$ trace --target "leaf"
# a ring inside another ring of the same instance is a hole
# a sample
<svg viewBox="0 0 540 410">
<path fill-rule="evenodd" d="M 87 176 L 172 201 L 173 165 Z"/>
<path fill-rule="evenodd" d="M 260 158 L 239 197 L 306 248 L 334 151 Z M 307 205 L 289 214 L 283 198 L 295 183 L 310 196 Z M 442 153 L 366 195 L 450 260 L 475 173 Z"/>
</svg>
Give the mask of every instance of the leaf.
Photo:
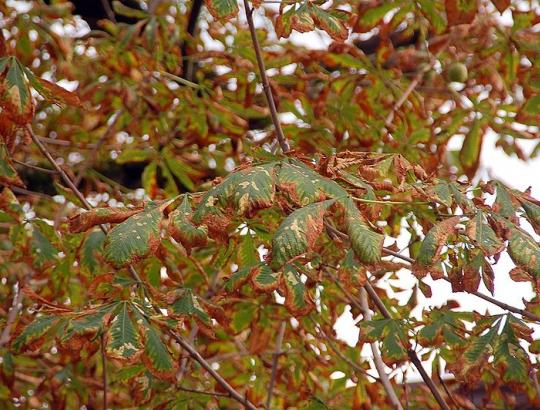
<svg viewBox="0 0 540 410">
<path fill-rule="evenodd" d="M 25 185 L 13 167 L 10 158 L 9 153 L 5 144 L 0 144 L 0 183 L 7 185 L 13 185 L 21 187 L 25 187 Z"/>
<path fill-rule="evenodd" d="M 507 223 L 506 227 L 509 227 L 507 235 L 509 240 L 508 251 L 509 254 L 514 263 L 535 277 L 540 276 L 540 248 L 538 243 L 529 235 L 511 223 Z"/>
<path fill-rule="evenodd" d="M 84 335 L 98 332 L 103 328 L 106 317 L 112 311 L 116 304 L 110 304 L 97 308 L 97 312 L 85 314 L 74 319 L 70 320 L 62 340 L 66 340 L 75 335 Z M 95 311 L 96 309 L 91 310 Z"/>
<path fill-rule="evenodd" d="M 140 322 L 144 332 L 144 350 L 143 361 L 146 365 L 151 373 L 158 378 L 172 381 L 175 375 L 176 369 L 175 363 L 173 362 L 169 352 L 161 340 L 158 331 L 145 319 L 141 317 Z"/>
<path fill-rule="evenodd" d="M 331 13 L 326 11 L 321 8 L 310 2 L 307 4 L 309 5 L 310 13 L 313 19 L 319 28 L 323 29 L 331 38 L 337 41 L 343 41 L 347 40 L 349 33 L 348 29 L 345 26 L 341 18 Z"/>
<path fill-rule="evenodd" d="M 502 367 L 502 379 L 506 382 L 512 382 L 525 383 L 529 380 L 527 368 L 529 364 L 527 353 L 520 344 L 520 340 L 516 336 L 510 321 L 515 320 L 512 315 L 509 315 L 500 335 L 497 339 L 494 349 L 494 363 Z"/>
<path fill-rule="evenodd" d="M 484 354 L 489 353 L 488 346 L 490 346 L 496 338 L 499 320 L 497 320 L 492 326 L 490 330 L 485 334 L 477 338 L 470 346 L 464 354 L 464 356 L 468 362 L 472 363 L 476 363 Z"/>
<path fill-rule="evenodd" d="M 96 254 L 102 254 L 103 245 L 105 238 L 105 234 L 101 230 L 90 233 L 84 241 L 81 250 L 81 255 L 80 260 L 81 266 L 86 268 L 90 273 L 95 274 L 99 265 L 96 259 Z"/>
<path fill-rule="evenodd" d="M 28 82 L 25 76 L 23 67 L 15 57 L 9 57 L 7 64 L 7 73 L 0 76 L 0 106 L 3 110 L 4 114 L 8 116 L 12 121 L 19 125 L 24 125 L 31 121 L 34 111 L 34 107 Z"/>
<path fill-rule="evenodd" d="M 292 202 L 300 206 L 304 206 L 330 198 L 338 198 L 348 196 L 347 192 L 337 183 L 322 176 L 301 163 L 297 161 L 291 163 L 283 162 L 279 171 L 277 180 L 278 188 L 288 196 Z"/>
<path fill-rule="evenodd" d="M 445 0 L 445 5 L 447 17 L 448 25 L 450 26 L 462 24 L 467 24 L 471 23 L 474 19 L 476 15 L 477 11 L 477 2 L 468 0 Z"/>
<path fill-rule="evenodd" d="M 303 316 L 308 314 L 312 310 L 315 305 L 307 293 L 304 283 L 301 281 L 300 274 L 293 265 L 287 264 L 283 269 L 283 285 L 285 292 L 285 306 L 289 311 L 289 312 L 295 316 Z"/>
<path fill-rule="evenodd" d="M 491 0 L 492 2 L 500 13 L 502 14 L 510 5 L 511 4 L 511 0 Z"/>
<path fill-rule="evenodd" d="M 275 27 L 275 31 L 278 38 L 288 38 L 293 30 L 292 23 L 292 19 L 295 15 L 297 10 L 293 7 L 286 12 L 279 15 L 276 20 Z"/>
<path fill-rule="evenodd" d="M 246 267 L 239 269 L 235 272 L 229 277 L 228 277 L 226 282 L 225 287 L 227 291 L 232 292 L 237 290 L 241 287 L 248 281 L 251 270 L 251 267 Z"/>
<path fill-rule="evenodd" d="M 525 199 L 520 199 L 521 205 L 525 211 L 527 219 L 533 228 L 536 233 L 540 235 L 540 206 L 537 205 Z"/>
<path fill-rule="evenodd" d="M 455 228 L 460 219 L 459 215 L 449 218 L 437 224 L 428 232 L 423 241 L 418 254 L 417 261 L 420 265 L 427 266 L 433 265 L 439 259 L 442 248 L 451 234 L 455 232 Z"/>
<path fill-rule="evenodd" d="M 459 158 L 464 172 L 470 180 L 475 174 L 479 164 L 480 154 L 484 132 L 481 122 L 477 119 L 475 119 L 468 133 L 465 138 L 459 154 Z"/>
<path fill-rule="evenodd" d="M 186 288 L 171 292 L 168 296 L 168 300 L 170 304 L 169 309 L 170 315 L 174 315 L 192 317 L 201 323 L 211 327 L 212 324 L 211 319 L 208 313 L 202 307 L 197 297 L 193 294 L 192 290 Z"/>
<path fill-rule="evenodd" d="M 163 209 L 168 203 L 160 205 L 151 202 L 146 206 L 144 210 L 132 216 L 120 224 L 116 226 L 108 233 L 104 246 L 104 255 L 105 259 L 116 267 L 122 267 L 135 262 L 143 258 L 149 254 L 155 252 L 159 244 L 160 234 L 160 225 L 163 214 Z"/>
<path fill-rule="evenodd" d="M 25 68 L 25 72 L 33 88 L 47 100 L 58 104 L 65 103 L 69 105 L 79 107 L 81 104 L 79 97 L 74 93 L 49 81 L 36 76 L 28 69 Z"/>
<path fill-rule="evenodd" d="M 168 230 L 171 236 L 185 247 L 188 252 L 194 247 L 204 246 L 207 242 L 208 230 L 206 226 L 196 226 L 191 222 L 192 212 L 189 197 L 185 195 L 181 205 L 169 215 L 169 221 Z"/>
<path fill-rule="evenodd" d="M 294 258 L 312 250 L 323 229 L 323 217 L 328 207 L 335 202 L 333 200 L 328 200 L 306 206 L 291 213 L 281 224 L 277 230 L 272 240 L 271 267 L 274 269 L 278 269 L 285 264 Z"/>
<path fill-rule="evenodd" d="M 145 167 L 143 172 L 141 178 L 142 185 L 145 191 L 150 198 L 154 198 L 156 195 L 158 190 L 157 173 L 157 162 L 152 162 Z"/>
<path fill-rule="evenodd" d="M 214 18 L 219 21 L 226 21 L 237 15 L 238 11 L 238 5 L 236 0 L 205 0 L 206 5 L 210 13 Z"/>
<path fill-rule="evenodd" d="M 109 223 L 120 223 L 143 210 L 140 208 L 118 208 L 106 207 L 104 208 L 97 208 L 79 213 L 69 218 L 69 229 L 71 233 L 78 233 L 86 231 L 94 226 Z"/>
<path fill-rule="evenodd" d="M 395 319 L 380 319 L 378 320 L 364 321 L 360 323 L 361 328 L 365 330 L 363 336 L 363 340 L 371 343 L 382 342 L 381 347 L 381 354 L 385 363 L 389 365 L 405 359 L 407 357 L 408 339 L 404 330 L 404 324 L 401 320 Z"/>
<path fill-rule="evenodd" d="M 500 215 L 506 218 L 514 219 L 516 210 L 513 203 L 512 196 L 505 186 L 496 180 L 497 194 L 493 209 Z"/>
<path fill-rule="evenodd" d="M 45 263 L 55 260 L 58 253 L 58 251 L 51 243 L 48 239 L 40 230 L 37 226 L 34 226 L 31 245 L 31 249 L 32 255 L 34 259 L 34 263 L 39 267 L 43 267 Z"/>
<path fill-rule="evenodd" d="M 446 26 L 446 22 L 444 17 L 440 11 L 437 7 L 440 3 L 429 0 L 419 0 L 418 3 L 423 13 L 434 27 L 437 34 L 439 34 L 443 32 Z"/>
<path fill-rule="evenodd" d="M 112 3 L 113 9 L 115 13 L 124 16 L 139 19 L 145 19 L 149 17 L 148 13 L 142 10 L 132 8 L 125 5 L 120 1 L 114 0 Z"/>
<path fill-rule="evenodd" d="M 12 346 L 14 350 L 18 352 L 24 347 L 37 340 L 42 338 L 59 320 L 57 317 L 51 316 L 42 316 L 37 318 L 23 330 L 21 334 L 15 338 Z"/>
<path fill-rule="evenodd" d="M 301 33 L 313 31 L 315 27 L 315 22 L 310 14 L 310 10 L 308 8 L 308 4 L 304 3 L 291 15 L 290 20 L 291 28 Z"/>
<path fill-rule="evenodd" d="M 119 164 L 133 163 L 144 162 L 151 158 L 152 154 L 151 150 L 135 149 L 129 149 L 124 151 L 116 158 L 116 162 Z"/>
<path fill-rule="evenodd" d="M 259 264 L 261 265 L 251 268 L 249 276 L 251 285 L 258 291 L 267 292 L 265 293 L 271 292 L 275 290 L 279 287 L 281 275 L 279 272 L 273 272 L 270 267 L 264 264 Z"/>
<path fill-rule="evenodd" d="M 129 360 L 134 358 L 140 351 L 142 347 L 139 335 L 130 315 L 128 308 L 128 302 L 121 302 L 119 311 L 112 321 L 107 333 L 107 339 L 106 350 L 108 355 L 113 358 L 120 360 Z"/>
<path fill-rule="evenodd" d="M 258 252 L 255 246 L 254 238 L 250 233 L 242 236 L 242 239 L 238 251 L 238 260 L 240 268 L 250 268 L 259 264 L 260 260 Z"/>
<path fill-rule="evenodd" d="M 371 230 L 365 222 L 361 214 L 355 204 L 353 200 L 349 198 L 345 203 L 345 227 L 350 239 L 353 250 L 357 256 L 362 262 L 374 264 L 380 261 L 383 243 L 384 241 L 384 236 Z"/>
<path fill-rule="evenodd" d="M 484 222 L 484 218 L 483 213 L 479 211 L 466 225 L 466 235 L 470 238 L 472 242 L 482 250 L 486 256 L 491 256 L 503 250 L 504 246 L 501 240 L 498 239 L 494 231 L 488 224 Z"/>
</svg>

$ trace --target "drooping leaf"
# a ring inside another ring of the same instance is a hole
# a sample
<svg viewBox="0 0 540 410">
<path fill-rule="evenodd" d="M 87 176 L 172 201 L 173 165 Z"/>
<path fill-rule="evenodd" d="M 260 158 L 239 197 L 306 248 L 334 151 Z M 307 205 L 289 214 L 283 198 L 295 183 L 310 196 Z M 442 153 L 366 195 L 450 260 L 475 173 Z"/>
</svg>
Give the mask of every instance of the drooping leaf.
<svg viewBox="0 0 540 410">
<path fill-rule="evenodd" d="M 206 0 L 206 5 L 210 13 L 216 20 L 221 21 L 226 21 L 237 15 L 238 11 L 238 5 L 236 0 Z"/>
<path fill-rule="evenodd" d="M 163 214 L 164 204 L 149 203 L 144 210 L 132 216 L 120 224 L 116 226 L 108 233 L 104 246 L 104 256 L 107 261 L 117 267 L 122 267 L 138 260 L 155 251 L 159 244 L 160 225 Z"/>
<path fill-rule="evenodd" d="M 206 226 L 196 226 L 191 222 L 192 214 L 192 210 L 189 198 L 187 194 L 178 208 L 169 215 L 169 223 L 168 228 L 169 232 L 174 239 L 185 247 L 188 252 L 194 247 L 203 246 L 207 243 L 208 230 Z"/>
<path fill-rule="evenodd" d="M 20 178 L 16 171 L 11 164 L 10 157 L 6 145 L 2 143 L 0 146 L 0 183 L 7 185 L 13 185 L 21 187 L 25 186 L 23 182 Z"/>
<path fill-rule="evenodd" d="M 516 211 L 512 197 L 512 195 L 505 186 L 501 183 L 497 181 L 496 184 L 497 190 L 497 194 L 493 209 L 499 214 L 504 217 L 512 220 L 515 216 Z"/>
<path fill-rule="evenodd" d="M 484 354 L 489 353 L 488 347 L 490 348 L 497 335 L 497 331 L 498 329 L 497 325 L 500 321 L 496 321 L 488 331 L 483 335 L 477 338 L 473 342 L 464 354 L 464 358 L 465 357 L 469 363 L 476 363 Z"/>
<path fill-rule="evenodd" d="M 353 200 L 349 198 L 345 202 L 345 227 L 349 237 L 353 249 L 360 261 L 367 263 L 376 263 L 380 261 L 384 237 L 384 236 L 371 230 L 365 222 L 357 207 L 355 205 Z"/>
<path fill-rule="evenodd" d="M 24 125 L 31 121 L 34 111 L 34 106 L 28 81 L 25 75 L 23 67 L 15 57 L 8 57 L 7 67 L 7 71 L 3 76 L 0 72 L 0 107 L 3 111 L 3 115 L 9 116 L 10 120 L 19 125 Z"/>
<path fill-rule="evenodd" d="M 283 162 L 279 171 L 277 181 L 279 189 L 286 194 L 292 202 L 300 206 L 304 206 L 330 198 L 338 198 L 347 196 L 347 192 L 337 183 L 322 176 L 298 161 L 291 162 L 293 163 Z"/>
<path fill-rule="evenodd" d="M 460 220 L 460 216 L 454 216 L 436 224 L 426 235 L 423 241 L 418 254 L 417 261 L 420 265 L 427 266 L 434 264 L 439 259 L 442 248 L 446 242 L 448 237 L 454 232 L 457 224 Z"/>
<path fill-rule="evenodd" d="M 480 120 L 476 119 L 471 126 L 469 131 L 464 140 L 459 156 L 462 167 L 466 175 L 470 178 L 472 178 L 476 172 L 479 164 L 481 147 L 483 138 L 483 129 Z"/>
<path fill-rule="evenodd" d="M 322 233 L 323 227 L 323 217 L 328 207 L 334 203 L 334 200 L 328 200 L 303 207 L 291 213 L 281 224 L 276 232 L 272 241 L 271 267 L 276 270 L 294 258 L 312 250 L 318 237 Z"/>
<path fill-rule="evenodd" d="M 161 379 L 170 380 L 174 378 L 176 367 L 167 348 L 160 339 L 160 334 L 146 319 L 142 318 L 140 322 L 143 329 L 144 337 L 144 350 L 143 361 L 153 375 Z"/>
<path fill-rule="evenodd" d="M 42 78 L 35 76 L 26 66 L 24 70 L 33 88 L 47 100 L 59 104 L 65 103 L 72 106 L 80 106 L 81 103 L 79 97 L 74 93 L 56 84 Z"/>
<path fill-rule="evenodd" d="M 291 264 L 286 264 L 283 269 L 283 274 L 282 278 L 283 282 L 283 286 L 285 293 L 285 307 L 295 316 L 303 316 L 308 314 L 313 308 L 314 304 L 306 289 L 305 285 L 301 280 L 300 272 Z M 270 273 L 268 276 L 272 276 Z"/>
<path fill-rule="evenodd" d="M 499 252 L 503 249 L 504 245 L 501 240 L 499 240 L 493 230 L 484 220 L 483 214 L 479 211 L 466 225 L 466 233 L 473 243 L 481 249 L 486 256 L 491 256 Z"/>
<path fill-rule="evenodd" d="M 78 233 L 86 231 L 94 226 L 109 223 L 120 223 L 132 216 L 142 211 L 142 208 L 119 208 L 107 207 L 105 208 L 97 208 L 79 213 L 69 218 L 69 229 L 71 233 Z"/>
<path fill-rule="evenodd" d="M 507 223 L 508 233 L 507 233 L 509 241 L 508 252 L 511 258 L 516 265 L 532 275 L 536 278 L 540 275 L 540 246 L 531 236 L 514 225 L 510 223 Z"/>
<path fill-rule="evenodd" d="M 19 336 L 17 336 L 13 343 L 13 349 L 16 351 L 20 351 L 24 347 L 30 344 L 35 342 L 43 337 L 53 326 L 59 322 L 59 318 L 54 316 L 40 316 L 27 326 L 25 328 Z"/>
<path fill-rule="evenodd" d="M 121 360 L 128 360 L 133 359 L 135 355 L 139 354 L 142 347 L 139 335 L 130 315 L 127 302 L 122 302 L 118 311 L 111 323 L 107 335 L 107 345 L 106 347 L 107 353 L 110 357 Z"/>
<path fill-rule="evenodd" d="M 91 232 L 84 241 L 80 253 L 80 261 L 81 265 L 87 269 L 92 273 L 95 274 L 99 265 L 96 259 L 96 254 L 101 254 L 103 248 L 103 244 L 105 240 L 105 234 L 100 230 L 96 230 L 98 231 Z"/>
<path fill-rule="evenodd" d="M 309 5 L 310 13 L 317 26 L 323 30 L 333 39 L 337 41 L 343 41 L 347 40 L 349 33 L 347 28 L 344 23 L 347 19 L 342 17 L 347 13 L 336 10 L 333 12 L 327 11 L 310 2 Z"/>
<path fill-rule="evenodd" d="M 540 235 L 540 206 L 528 200 L 524 199 L 520 199 L 520 203 L 525 211 L 527 219 L 533 228 L 536 233 Z"/>
<path fill-rule="evenodd" d="M 508 315 L 506 322 L 498 338 L 494 347 L 494 363 L 503 368 L 503 381 L 508 382 L 526 383 L 528 380 L 528 370 L 529 364 L 528 355 L 520 344 L 520 340 L 517 338 L 512 325 L 512 321 L 518 321 L 512 315 Z M 522 326 L 527 326 L 523 324 Z"/>
</svg>

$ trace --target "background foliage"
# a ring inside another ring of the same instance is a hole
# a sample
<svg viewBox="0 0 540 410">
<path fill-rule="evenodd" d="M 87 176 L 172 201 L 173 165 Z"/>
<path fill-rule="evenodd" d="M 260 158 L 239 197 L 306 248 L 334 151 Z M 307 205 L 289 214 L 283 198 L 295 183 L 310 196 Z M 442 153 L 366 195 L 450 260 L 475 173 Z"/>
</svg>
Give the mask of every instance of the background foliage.
<svg viewBox="0 0 540 410">
<path fill-rule="evenodd" d="M 494 300 L 494 264 L 507 252 L 516 266 L 509 274 L 513 280 L 529 282 L 536 294 L 540 272 L 540 201 L 500 182 L 475 179 L 484 139 L 491 133 L 505 152 L 522 160 L 536 156 L 540 144 L 529 154 L 520 147 L 520 140 L 537 140 L 540 115 L 540 17 L 536 1 L 254 1 L 252 5 L 229 0 L 181 2 L 166 0 L 143 2 L 74 2 L 10 1 L 0 4 L 0 182 L 4 187 L 0 194 L 0 406 L 32 408 L 206 408 L 402 408 L 502 408 L 538 402 L 537 355 L 540 349 L 532 327 L 540 321 L 539 297 L 526 301 L 524 310 Z M 453 294 L 444 305 L 410 314 L 431 292 L 427 278 L 450 282 Z M 356 346 L 337 340 L 332 326 L 348 307 L 361 331 Z M 458 303 L 463 291 L 505 309 L 503 314 L 463 310 Z M 326 48 L 306 49 L 291 40 L 306 32 L 317 32 Z M 388 283 L 408 270 L 418 278 L 412 289 L 397 289 Z M 423 383 L 407 383 L 406 371 L 415 366 Z M 405 290 L 411 294 L 407 303 L 400 304 L 394 293 Z M 255 27 L 246 16 L 246 7 L 254 7 Z M 282 123 L 273 122 L 271 95 Z M 407 248 L 398 249 L 396 238 L 407 238 Z"/>
</svg>

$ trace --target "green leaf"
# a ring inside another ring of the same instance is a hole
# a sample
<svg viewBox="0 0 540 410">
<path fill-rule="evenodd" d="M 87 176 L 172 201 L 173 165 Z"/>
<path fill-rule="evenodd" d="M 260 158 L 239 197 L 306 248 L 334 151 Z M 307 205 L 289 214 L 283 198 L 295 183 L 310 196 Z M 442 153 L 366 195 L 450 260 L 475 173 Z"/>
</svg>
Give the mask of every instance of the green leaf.
<svg viewBox="0 0 540 410">
<path fill-rule="evenodd" d="M 38 227 L 34 225 L 31 246 L 31 250 L 36 266 L 41 267 L 46 263 L 55 260 L 58 253 L 58 251 L 51 243 L 46 236 L 42 233 Z"/>
<path fill-rule="evenodd" d="M 169 307 L 170 314 L 173 315 L 193 317 L 199 321 L 208 326 L 212 325 L 211 319 L 207 312 L 202 307 L 197 297 L 193 294 L 192 289 L 180 289 L 174 292 L 176 299 Z"/>
<path fill-rule="evenodd" d="M 236 0 L 206 0 L 206 5 L 210 13 L 214 18 L 219 21 L 226 21 L 237 15 L 238 11 L 238 5 Z"/>
<path fill-rule="evenodd" d="M 376 7 L 371 7 L 360 17 L 360 21 L 362 25 L 369 29 L 370 29 L 379 23 L 384 17 L 388 13 L 396 7 L 395 3 L 391 1 L 387 1 Z"/>
<path fill-rule="evenodd" d="M 5 88 L 4 95 L 0 96 L 2 99 L 2 106 L 6 107 L 8 104 L 8 111 L 16 110 L 11 114 L 27 116 L 32 113 L 32 103 L 29 85 L 25 76 L 23 68 L 16 58 L 11 57 L 9 64 L 7 73 L 5 77 Z"/>
<path fill-rule="evenodd" d="M 312 309 L 314 305 L 313 302 L 307 293 L 305 285 L 301 280 L 300 274 L 296 268 L 292 265 L 288 264 L 283 267 L 283 285 L 285 292 L 285 307 L 295 316 L 303 316 L 308 314 Z"/>
<path fill-rule="evenodd" d="M 479 120 L 475 119 L 468 133 L 465 138 L 459 154 L 459 158 L 463 169 L 466 175 L 470 178 L 474 175 L 478 167 L 483 137 L 483 128 Z"/>
<path fill-rule="evenodd" d="M 138 19 L 145 19 L 149 17 L 148 13 L 142 10 L 131 8 L 125 5 L 120 1 L 116 0 L 112 2 L 113 9 L 115 13 L 123 16 L 130 17 Z"/>
<path fill-rule="evenodd" d="M 453 216 L 455 217 L 448 218 L 437 224 L 428 232 L 423 241 L 418 254 L 417 261 L 420 265 L 427 266 L 433 265 L 439 259 L 442 248 L 446 242 L 448 237 L 455 231 L 455 227 L 460 220 L 460 216 Z"/>
<path fill-rule="evenodd" d="M 513 203 L 511 194 L 503 184 L 497 181 L 496 184 L 497 190 L 497 194 L 493 209 L 500 215 L 506 218 L 511 218 L 515 217 L 516 210 Z"/>
<path fill-rule="evenodd" d="M 115 372 L 112 376 L 113 381 L 118 382 L 125 382 L 141 374 L 146 370 L 145 366 L 141 364 L 133 365 L 132 366 L 122 367 L 115 371 Z"/>
<path fill-rule="evenodd" d="M 163 209 L 170 202 L 160 205 L 153 203 L 149 203 L 143 211 L 129 218 L 122 223 L 116 226 L 108 233 L 104 246 L 104 256 L 107 261 L 117 267 L 122 267 L 135 262 L 143 258 L 149 254 L 155 252 L 159 244 L 160 234 L 160 225 L 163 214 Z"/>
<path fill-rule="evenodd" d="M 246 235 L 243 235 L 238 250 L 238 261 L 240 269 L 246 268 L 250 268 L 259 264 L 260 260 L 258 252 L 255 246 L 254 238 L 251 234 L 247 233 Z"/>
<path fill-rule="evenodd" d="M 522 327 L 527 325 L 510 315 L 509 315 L 506 322 L 496 343 L 494 349 L 495 364 L 503 367 L 503 380 L 506 382 L 512 382 L 525 383 L 529 381 L 528 374 L 529 361 L 527 353 L 520 344 L 520 341 L 516 335 L 512 326 L 512 322 L 520 322 Z"/>
<path fill-rule="evenodd" d="M 479 211 L 474 218 L 467 222 L 466 227 L 466 233 L 473 243 L 481 249 L 487 257 L 499 252 L 504 248 L 504 244 L 497 237 L 493 230 L 484 220 L 483 212 Z"/>
<path fill-rule="evenodd" d="M 207 243 L 208 231 L 207 226 L 196 226 L 191 222 L 192 214 L 192 210 L 189 197 L 185 195 L 181 204 L 178 208 L 169 215 L 169 223 L 168 228 L 169 232 L 174 239 L 185 247 L 189 253 L 193 247 L 203 246 Z"/>
<path fill-rule="evenodd" d="M 107 334 L 107 342 L 106 351 L 109 356 L 121 360 L 129 360 L 141 350 L 141 344 L 140 337 L 129 313 L 128 306 L 128 302 L 121 302 L 119 311 L 112 321 Z"/>
<path fill-rule="evenodd" d="M 145 319 L 141 318 L 140 322 L 144 331 L 144 354 L 143 359 L 148 368 L 153 375 L 159 378 L 168 380 L 174 378 L 176 367 L 166 347 L 161 340 L 159 332 Z"/>
<path fill-rule="evenodd" d="M 323 217 L 328 207 L 334 203 L 334 200 L 328 200 L 306 206 L 291 213 L 281 224 L 277 230 L 272 241 L 271 266 L 274 269 L 278 269 L 285 264 L 294 258 L 312 250 L 313 246 L 323 230 Z"/>
<path fill-rule="evenodd" d="M 464 354 L 464 356 L 468 362 L 472 363 L 476 363 L 484 354 L 489 353 L 488 347 L 491 346 L 497 335 L 498 325 L 501 321 L 497 320 L 489 331 L 483 335 L 477 338 L 470 346 Z"/>
<path fill-rule="evenodd" d="M 281 276 L 279 272 L 273 272 L 270 267 L 264 264 L 260 264 L 260 265 L 256 267 L 251 269 L 250 274 L 250 281 L 252 285 L 256 290 L 264 292 L 271 292 L 275 290 L 279 287 L 280 281 Z"/>
<path fill-rule="evenodd" d="M 147 161 L 151 157 L 152 153 L 151 150 L 145 149 L 147 150 L 139 149 L 130 149 L 123 151 L 116 159 L 116 163 L 121 164 L 143 162 Z"/>
<path fill-rule="evenodd" d="M 24 184 L 11 164 L 10 157 L 7 148 L 5 144 L 0 144 L 0 183 L 7 185 L 13 185 L 21 187 L 25 186 Z"/>
<path fill-rule="evenodd" d="M 117 305 L 115 304 L 108 304 L 97 309 L 96 313 L 85 314 L 74 319 L 70 320 L 62 340 L 66 340 L 76 334 L 79 335 L 91 333 L 95 333 L 101 330 L 104 324 L 105 316 L 111 312 Z"/>
<path fill-rule="evenodd" d="M 339 184 L 322 176 L 298 161 L 294 161 L 291 163 L 283 162 L 278 174 L 277 182 L 279 189 L 287 195 L 292 202 L 300 206 L 304 206 L 330 198 L 335 198 L 346 197 L 348 194 Z"/>
<path fill-rule="evenodd" d="M 523 110 L 529 114 L 535 115 L 540 114 L 540 95 L 534 95 L 528 99 L 523 108 Z"/>
<path fill-rule="evenodd" d="M 540 249 L 539 245 L 531 236 L 514 225 L 508 222 L 506 225 L 509 229 L 507 234 L 509 239 L 508 252 L 511 258 L 515 264 L 535 277 L 540 276 Z"/>
<path fill-rule="evenodd" d="M 248 281 L 251 269 L 251 267 L 246 267 L 239 269 L 230 276 L 227 280 L 225 286 L 226 290 L 230 292 L 235 291 L 238 289 Z"/>
<path fill-rule="evenodd" d="M 533 228 L 536 233 L 540 235 L 540 207 L 534 203 L 523 198 L 520 201 L 522 206 L 525 211 L 527 219 Z"/>
<path fill-rule="evenodd" d="M 96 259 L 96 254 L 101 254 L 103 248 L 103 244 L 105 240 L 105 234 L 101 230 L 97 230 L 90 233 L 84 241 L 81 250 L 81 255 L 80 260 L 81 266 L 87 269 L 90 273 L 95 274 L 99 265 Z"/>
<path fill-rule="evenodd" d="M 19 336 L 14 340 L 13 344 L 13 348 L 15 351 L 19 351 L 25 346 L 40 339 L 48 333 L 54 325 L 58 323 L 59 318 L 52 316 L 42 316 L 37 318 L 29 325 L 25 328 Z"/>
<path fill-rule="evenodd" d="M 359 260 L 366 263 L 376 263 L 380 261 L 384 237 L 384 236 L 371 230 L 365 222 L 360 212 L 352 199 L 348 198 L 345 202 L 345 226 L 351 242 L 352 247 Z"/>
<path fill-rule="evenodd" d="M 381 347 L 381 354 L 384 361 L 389 365 L 404 359 L 407 357 L 408 339 L 404 328 L 405 324 L 401 320 L 395 319 L 380 319 L 376 320 L 366 321 L 361 323 L 361 328 L 365 330 L 364 336 L 365 341 L 372 343 L 377 342 L 382 342 Z"/>
</svg>

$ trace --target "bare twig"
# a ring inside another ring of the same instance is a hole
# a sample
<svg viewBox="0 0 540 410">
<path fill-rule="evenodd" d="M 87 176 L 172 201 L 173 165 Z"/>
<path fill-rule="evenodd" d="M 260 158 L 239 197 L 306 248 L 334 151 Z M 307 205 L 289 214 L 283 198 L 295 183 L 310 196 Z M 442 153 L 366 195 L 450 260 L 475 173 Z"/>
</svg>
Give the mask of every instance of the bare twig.
<svg viewBox="0 0 540 410">
<path fill-rule="evenodd" d="M 25 167 L 39 171 L 44 173 L 51 174 L 55 174 L 58 173 L 54 170 L 44 168 L 34 165 L 30 164 L 14 159 L 13 158 L 13 162 L 14 162 Z"/>
<path fill-rule="evenodd" d="M 21 306 L 24 295 L 19 285 L 16 296 L 14 297 L 12 305 L 8 313 L 5 327 L 2 332 L 0 336 L 0 347 L 4 346 L 5 344 L 9 342 L 11 333 L 11 329 L 15 321 Z"/>
<path fill-rule="evenodd" d="M 107 374 L 106 369 L 107 363 L 105 347 L 105 338 L 104 333 L 102 333 L 101 338 L 101 351 L 102 369 L 102 373 L 103 395 L 103 410 L 107 410 L 108 406 L 108 395 Z"/>
<path fill-rule="evenodd" d="M 169 331 L 171 335 L 190 356 L 195 360 L 230 394 L 230 397 L 236 400 L 250 410 L 256 410 L 256 407 L 246 398 L 241 395 L 218 373 L 210 365 L 198 352 L 193 346 L 187 342 L 178 334 L 173 331 Z M 44 146 L 28 124 L 27 129 L 32 139 L 36 144 L 41 152 L 49 161 L 53 167 L 57 170 L 64 181 L 73 191 L 75 195 L 79 198 L 87 210 L 93 208 L 74 184 L 70 178 L 58 165 L 50 153 Z M 133 266 L 129 265 L 128 270 L 138 283 L 142 283 L 141 278 Z M 102 230 L 107 233 L 106 227 L 101 225 Z M 154 306 L 154 309 L 159 312 L 158 308 Z"/>
<path fill-rule="evenodd" d="M 415 351 L 411 349 L 407 349 L 407 354 L 411 362 L 415 366 L 441 408 L 444 410 L 450 410 L 449 406 L 446 403 L 438 389 L 430 377 L 425 370 Z M 391 320 L 393 317 L 377 294 L 369 281 L 363 286 L 369 296 L 377 307 L 377 308 L 384 317 Z"/>
<path fill-rule="evenodd" d="M 253 9 L 250 8 L 248 0 L 244 0 L 244 6 L 253 44 L 264 91 L 266 96 L 272 120 L 275 128 L 276 136 L 283 153 L 290 151 L 289 143 L 285 137 L 279 121 L 278 115 L 269 81 L 267 76 L 264 62 L 262 56 L 261 48 L 257 38 L 256 32 L 253 20 Z"/>
<path fill-rule="evenodd" d="M 277 376 L 278 360 L 281 354 L 281 349 L 283 341 L 286 326 L 286 322 L 282 320 L 280 327 L 278 335 L 276 341 L 276 348 L 273 357 L 271 377 L 269 385 L 268 390 L 266 405 L 267 409 L 270 409 L 271 400 L 272 398 L 275 381 Z"/>
<path fill-rule="evenodd" d="M 399 410 L 402 410 L 403 408 L 396 394 L 385 370 L 385 367 L 380 354 L 378 347 L 376 343 L 370 343 L 373 356 L 373 360 L 383 386 L 393 407 Z M 369 321 L 373 317 L 369 309 L 366 291 L 362 288 L 360 291 L 360 303 L 364 320 Z"/>
<path fill-rule="evenodd" d="M 230 397 L 230 394 L 226 393 L 214 392 L 200 390 L 188 388 L 180 386 L 176 386 L 175 388 L 181 391 L 198 394 L 219 397 Z"/>
</svg>

